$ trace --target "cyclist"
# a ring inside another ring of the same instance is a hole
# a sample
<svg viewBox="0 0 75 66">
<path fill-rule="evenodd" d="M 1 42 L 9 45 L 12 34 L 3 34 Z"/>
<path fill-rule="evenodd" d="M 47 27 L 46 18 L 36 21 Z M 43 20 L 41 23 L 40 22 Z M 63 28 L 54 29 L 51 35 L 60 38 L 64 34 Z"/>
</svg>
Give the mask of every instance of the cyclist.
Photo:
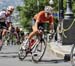
<svg viewBox="0 0 75 66">
<path fill-rule="evenodd" d="M 29 35 L 26 41 L 24 41 L 24 46 L 23 44 L 22 48 L 25 49 L 25 44 L 30 44 L 29 43 L 29 41 L 35 34 L 39 33 L 39 31 L 38 27 L 41 25 L 43 27 L 44 27 L 43 24 L 47 22 L 49 22 L 50 26 L 49 25 L 50 30 L 53 30 L 54 28 L 54 18 L 52 14 L 53 8 L 50 6 L 45 6 L 44 10 L 39 12 L 40 13 L 38 13 L 33 17 L 34 21 L 34 23 L 32 27 L 33 30 Z M 28 45 L 28 46 L 29 46 L 30 45 Z"/>
<path fill-rule="evenodd" d="M 12 6 L 8 6 L 7 10 L 2 10 L 0 13 L 0 29 L 2 29 L 0 37 L 0 45 L 4 44 L 3 43 L 2 40 L 2 36 L 4 36 L 7 30 L 6 29 L 7 27 L 6 22 L 8 17 L 10 17 L 14 10 L 14 7 Z M 10 19 L 9 20 L 10 22 Z"/>
<path fill-rule="evenodd" d="M 24 32 L 22 28 L 18 28 L 20 29 L 16 30 L 18 34 L 19 32 L 18 36 L 20 33 L 20 37 L 24 37 Z"/>
<path fill-rule="evenodd" d="M 15 29 L 16 33 L 17 43 L 20 42 L 20 28 L 17 26 Z"/>
<path fill-rule="evenodd" d="M 12 6 L 8 6 L 7 10 L 5 11 L 1 11 L 0 14 L 0 24 L 2 27 L 6 27 L 7 29 L 7 22 L 11 22 L 10 17 L 14 10 L 14 7 Z M 3 29 L 2 36 L 4 36 L 6 32 L 6 29 Z M 9 18 L 9 19 L 8 20 L 8 18 Z"/>
<path fill-rule="evenodd" d="M 25 36 L 24 32 L 22 28 L 20 28 L 19 36 L 20 38 L 20 45 L 23 41 Z"/>
<path fill-rule="evenodd" d="M 22 28 L 20 28 L 20 32 L 22 40 L 24 40 L 24 36 L 25 36 L 24 32 Z"/>
<path fill-rule="evenodd" d="M 15 27 L 11 24 L 8 29 L 10 33 L 11 31 L 13 34 L 17 31 L 15 31 Z"/>
</svg>

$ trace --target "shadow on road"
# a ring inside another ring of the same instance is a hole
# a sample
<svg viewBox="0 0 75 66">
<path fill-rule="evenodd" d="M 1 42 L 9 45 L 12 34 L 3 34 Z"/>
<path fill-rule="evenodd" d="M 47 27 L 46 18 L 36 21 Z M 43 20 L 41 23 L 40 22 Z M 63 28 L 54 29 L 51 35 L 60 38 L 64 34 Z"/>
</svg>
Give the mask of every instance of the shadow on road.
<svg viewBox="0 0 75 66">
<path fill-rule="evenodd" d="M 54 59 L 52 60 L 42 60 L 39 62 L 51 63 L 56 63 L 65 62 L 64 59 Z"/>
<path fill-rule="evenodd" d="M 48 63 L 46 64 L 51 63 L 49 64 L 54 63 L 61 63 L 65 62 L 64 59 L 55 59 L 51 60 L 42 60 L 37 63 L 38 64 L 39 63 L 40 64 L 44 63 L 42 64 L 46 63 L 44 64 Z M 18 55 L 2 55 L 1 57 L 0 55 L 0 59 L 7 58 L 18 58 Z M 24 59 L 23 62 L 25 61 L 29 62 L 33 62 L 32 61 L 31 57 Z M 20 61 L 20 60 L 19 59 L 19 61 Z"/>
<path fill-rule="evenodd" d="M 17 55 L 12 55 L 8 56 L 6 55 L 2 55 L 4 56 L 0 56 L 0 58 L 17 58 L 19 56 Z"/>
<path fill-rule="evenodd" d="M 0 59 L 5 58 L 18 58 L 18 52 L 0 52 Z M 63 60 L 65 59 L 45 59 L 47 58 L 43 59 L 37 63 L 58 63 L 67 62 Z M 30 54 L 26 59 L 22 60 L 25 61 L 33 62 L 32 61 L 31 55 Z"/>
<path fill-rule="evenodd" d="M 0 59 L 3 58 L 17 58 L 18 56 L 18 52 L 0 52 Z"/>
<path fill-rule="evenodd" d="M 61 63 L 65 62 L 64 59 L 55 59 L 53 60 L 42 60 L 38 62 L 39 64 L 44 63 L 51 63 L 49 64 L 54 63 Z M 32 62 L 32 59 L 26 59 L 23 61 L 27 61 Z"/>
</svg>

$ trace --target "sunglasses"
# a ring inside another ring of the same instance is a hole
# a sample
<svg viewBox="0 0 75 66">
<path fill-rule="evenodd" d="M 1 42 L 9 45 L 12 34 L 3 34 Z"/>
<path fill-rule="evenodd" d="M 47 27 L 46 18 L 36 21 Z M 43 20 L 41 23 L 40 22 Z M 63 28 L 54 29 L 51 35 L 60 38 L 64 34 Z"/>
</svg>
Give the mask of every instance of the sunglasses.
<svg viewBox="0 0 75 66">
<path fill-rule="evenodd" d="M 47 13 L 47 15 L 52 15 L 49 13 Z"/>
<path fill-rule="evenodd" d="M 8 10 L 11 14 L 13 11 L 9 10 Z"/>
</svg>

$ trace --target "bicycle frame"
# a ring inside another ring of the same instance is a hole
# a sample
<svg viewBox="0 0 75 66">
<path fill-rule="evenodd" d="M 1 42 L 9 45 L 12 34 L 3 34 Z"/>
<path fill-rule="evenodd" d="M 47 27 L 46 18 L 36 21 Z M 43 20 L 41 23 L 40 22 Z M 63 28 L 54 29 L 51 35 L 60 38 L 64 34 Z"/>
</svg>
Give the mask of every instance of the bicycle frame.
<svg viewBox="0 0 75 66">
<path fill-rule="evenodd" d="M 21 47 L 19 52 L 19 58 L 20 60 L 24 60 L 24 58 L 27 56 L 28 53 L 31 53 L 32 54 L 32 59 L 33 61 L 37 61 L 37 62 L 40 61 L 44 54 L 46 49 L 46 42 L 45 43 L 44 36 L 43 35 L 44 35 L 44 32 L 41 29 L 39 31 L 42 31 L 36 35 L 36 39 L 35 39 L 36 40 L 34 44 L 32 44 L 32 46 L 30 47 L 30 46 L 28 46 L 28 48 L 24 50 Z M 37 51 L 41 53 L 40 56 L 38 57 L 38 60 L 35 60 L 35 57 L 34 56 Z M 27 44 L 25 45 L 26 46 Z M 44 48 L 42 49 L 42 48 Z M 31 42 L 31 41 L 30 41 Z M 30 45 L 30 44 L 29 45 Z"/>
<path fill-rule="evenodd" d="M 33 49 L 37 47 L 38 43 L 44 41 L 44 36 L 43 38 L 44 33 L 45 32 L 40 29 L 41 33 L 36 35 L 36 41 L 32 47 L 31 49 L 34 53 Z"/>
</svg>

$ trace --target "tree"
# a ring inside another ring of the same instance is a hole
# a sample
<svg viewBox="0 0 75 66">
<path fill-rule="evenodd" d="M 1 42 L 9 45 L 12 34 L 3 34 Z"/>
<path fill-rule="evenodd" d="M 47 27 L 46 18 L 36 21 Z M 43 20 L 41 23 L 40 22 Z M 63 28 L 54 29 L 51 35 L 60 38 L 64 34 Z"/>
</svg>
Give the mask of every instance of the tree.
<svg viewBox="0 0 75 66">
<path fill-rule="evenodd" d="M 18 6 L 17 9 L 19 11 L 20 21 L 24 28 L 28 29 L 28 28 L 31 24 L 32 17 L 41 10 L 45 9 L 44 8 L 44 6 L 49 5 L 49 0 L 22 0 L 24 1 L 24 5 L 22 6 Z M 54 0 L 54 6 L 53 4 L 54 10 L 56 13 L 58 10 L 58 6 L 59 8 L 58 4 L 59 6 L 58 1 L 59 0 Z M 74 7 L 75 3 L 74 4 L 75 0 L 71 0 L 74 1 L 72 3 L 73 7 L 73 11 L 75 14 L 75 5 Z M 66 9 L 66 0 L 62 0 L 64 1 L 64 12 Z M 39 6 L 37 6 L 37 1 L 39 1 Z"/>
<path fill-rule="evenodd" d="M 24 0 L 24 5 L 22 6 L 18 6 L 17 9 L 19 11 L 20 21 L 23 26 L 23 27 L 27 29 L 31 24 L 32 17 L 37 13 L 39 12 L 37 11 L 43 10 L 45 5 L 48 4 L 48 1 L 44 0 L 43 2 L 43 0 L 39 0 L 39 4 L 40 3 L 38 7 L 37 4 L 37 0 Z M 39 6 L 39 10 L 38 8 Z"/>
</svg>

